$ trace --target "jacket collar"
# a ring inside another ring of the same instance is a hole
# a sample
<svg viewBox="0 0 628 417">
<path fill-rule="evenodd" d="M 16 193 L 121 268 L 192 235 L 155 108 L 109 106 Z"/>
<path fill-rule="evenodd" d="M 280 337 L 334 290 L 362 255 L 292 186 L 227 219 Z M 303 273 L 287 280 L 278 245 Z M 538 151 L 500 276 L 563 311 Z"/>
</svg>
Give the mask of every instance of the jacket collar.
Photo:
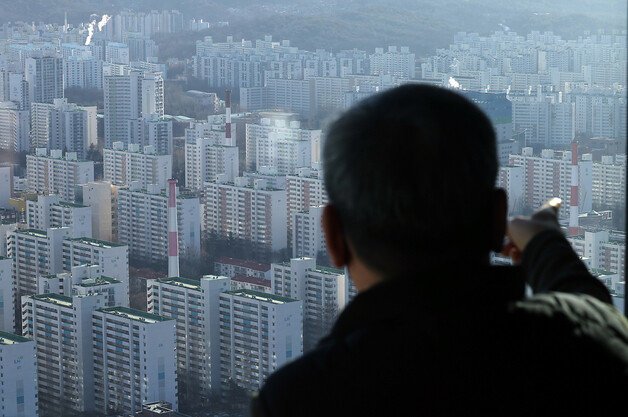
<svg viewBox="0 0 628 417">
<path fill-rule="evenodd" d="M 412 276 L 407 275 L 391 278 L 360 293 L 347 305 L 337 320 L 330 335 L 331 338 L 342 337 L 355 330 L 391 320 L 410 320 L 418 314 L 436 315 L 441 314 L 454 314 L 458 311 L 485 310 L 500 308 L 511 302 L 523 299 L 525 294 L 525 281 L 520 267 L 494 266 L 427 268 Z"/>
</svg>

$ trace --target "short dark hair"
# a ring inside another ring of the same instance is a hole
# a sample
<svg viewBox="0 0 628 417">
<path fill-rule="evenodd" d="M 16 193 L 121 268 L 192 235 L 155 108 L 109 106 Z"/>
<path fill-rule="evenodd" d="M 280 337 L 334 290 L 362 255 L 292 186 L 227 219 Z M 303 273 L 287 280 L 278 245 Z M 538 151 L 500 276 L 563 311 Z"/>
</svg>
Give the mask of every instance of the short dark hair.
<svg viewBox="0 0 628 417">
<path fill-rule="evenodd" d="M 489 119 L 475 104 L 451 90 L 420 84 L 407 84 L 369 97 L 347 111 L 331 124 L 325 139 L 323 154 L 324 179 L 330 202 L 339 212 L 345 234 L 363 261 L 380 272 L 394 274 L 414 269 L 422 259 L 438 257 L 449 259 L 487 256 L 490 250 L 490 226 L 497 167 L 495 134 Z"/>
</svg>

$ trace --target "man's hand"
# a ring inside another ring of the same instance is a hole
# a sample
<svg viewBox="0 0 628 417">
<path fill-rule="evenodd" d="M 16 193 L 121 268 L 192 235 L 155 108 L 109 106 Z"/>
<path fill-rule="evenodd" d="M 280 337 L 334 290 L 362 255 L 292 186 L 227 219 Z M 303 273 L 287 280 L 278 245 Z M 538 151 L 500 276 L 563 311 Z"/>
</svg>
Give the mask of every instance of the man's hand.
<svg viewBox="0 0 628 417">
<path fill-rule="evenodd" d="M 530 217 L 518 216 L 514 218 L 509 222 L 507 230 L 507 241 L 503 247 L 502 254 L 511 258 L 515 264 L 519 263 L 522 255 L 527 245 L 535 236 L 544 231 L 549 230 L 556 230 L 560 231 L 557 215 L 561 202 L 559 198 L 554 198 L 538 210 Z"/>
</svg>

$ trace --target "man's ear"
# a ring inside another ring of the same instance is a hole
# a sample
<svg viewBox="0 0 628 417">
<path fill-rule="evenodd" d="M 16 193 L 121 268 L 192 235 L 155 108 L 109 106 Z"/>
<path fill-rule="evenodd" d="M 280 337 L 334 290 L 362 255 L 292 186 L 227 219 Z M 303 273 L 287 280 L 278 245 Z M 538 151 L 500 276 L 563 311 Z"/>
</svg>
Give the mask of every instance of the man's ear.
<svg viewBox="0 0 628 417">
<path fill-rule="evenodd" d="M 505 235 L 506 233 L 508 208 L 507 195 L 504 189 L 500 188 L 493 189 L 492 204 L 492 216 L 491 223 L 492 221 L 491 242 L 490 240 L 491 247 L 490 249 L 496 252 L 501 252 Z"/>
<path fill-rule="evenodd" d="M 345 237 L 342 223 L 337 209 L 332 205 L 326 205 L 323 210 L 321 221 L 324 233 L 329 256 L 333 265 L 339 268 L 343 267 L 348 264 L 350 256 Z"/>
</svg>

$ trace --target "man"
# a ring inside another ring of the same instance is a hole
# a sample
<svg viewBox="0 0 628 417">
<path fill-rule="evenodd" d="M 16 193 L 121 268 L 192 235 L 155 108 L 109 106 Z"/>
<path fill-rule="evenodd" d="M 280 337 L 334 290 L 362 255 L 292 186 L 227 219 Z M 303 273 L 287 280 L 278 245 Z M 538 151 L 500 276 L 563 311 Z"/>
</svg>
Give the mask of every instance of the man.
<svg viewBox="0 0 628 417">
<path fill-rule="evenodd" d="M 343 114 L 329 129 L 323 152 L 325 181 L 330 203 L 324 210 L 323 223 L 330 258 L 335 266 L 346 268 L 359 293 L 341 314 L 330 334 L 312 351 L 272 374 L 251 405 L 255 416 L 304 416 L 355 415 L 359 416 L 432 415 L 524 416 L 577 414 L 598 415 L 617 409 L 626 411 L 625 394 L 628 390 L 628 332 L 625 318 L 610 305 L 612 299 L 603 284 L 589 273 L 560 232 L 553 209 L 542 210 L 531 219 L 518 218 L 507 227 L 507 199 L 503 190 L 495 189 L 497 166 L 495 135 L 488 119 L 475 105 L 449 90 L 419 85 L 405 85 L 369 98 Z M 501 251 L 506 232 L 510 241 L 506 249 L 520 264 L 514 268 L 489 266 L 490 251 Z M 525 297 L 526 281 L 535 295 Z"/>
</svg>

